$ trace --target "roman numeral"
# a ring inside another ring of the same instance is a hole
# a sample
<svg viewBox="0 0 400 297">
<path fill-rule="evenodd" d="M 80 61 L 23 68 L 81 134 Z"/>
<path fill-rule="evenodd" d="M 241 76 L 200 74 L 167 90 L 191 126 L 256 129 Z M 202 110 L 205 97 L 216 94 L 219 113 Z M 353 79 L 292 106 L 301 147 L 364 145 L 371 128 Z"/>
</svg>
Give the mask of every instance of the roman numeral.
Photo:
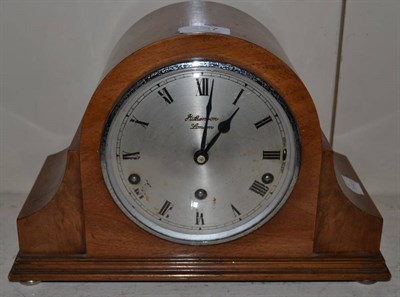
<svg viewBox="0 0 400 297">
<path fill-rule="evenodd" d="M 244 91 L 242 88 L 239 93 L 233 103 L 233 105 L 237 105 L 236 104 L 243 93 Z"/>
<path fill-rule="evenodd" d="M 268 192 L 269 188 L 262 183 L 256 180 L 255 180 L 251 186 L 250 186 L 249 190 L 250 190 L 261 196 L 266 196 L 264 195 Z"/>
<path fill-rule="evenodd" d="M 168 212 L 173 208 L 173 204 L 170 201 L 166 200 L 159 212 L 159 214 L 168 218 L 169 216 Z"/>
<path fill-rule="evenodd" d="M 135 188 L 134 191 L 138 198 L 141 199 L 144 197 L 143 190 L 142 192 L 139 188 Z"/>
<path fill-rule="evenodd" d="M 158 93 L 165 101 L 166 102 L 169 104 L 170 104 L 174 101 L 173 99 L 165 87 L 159 91 L 158 92 Z"/>
<path fill-rule="evenodd" d="M 231 203 L 231 207 L 235 217 L 242 215 L 241 214 L 237 208 L 232 204 Z"/>
<path fill-rule="evenodd" d="M 257 129 L 258 129 L 263 126 L 272 121 L 272 118 L 269 116 L 267 116 L 267 117 L 259 121 L 254 124 Z"/>
<path fill-rule="evenodd" d="M 196 96 L 209 96 L 209 79 L 207 78 L 200 78 L 202 79 L 197 78 L 196 81 L 197 85 L 197 89 Z"/>
<path fill-rule="evenodd" d="M 204 225 L 204 217 L 203 213 L 201 213 L 197 211 L 196 212 L 196 225 Z"/>
<path fill-rule="evenodd" d="M 140 152 L 135 152 L 131 153 L 123 151 L 123 155 L 122 156 L 124 160 L 136 160 L 140 159 Z"/>
<path fill-rule="evenodd" d="M 263 151 L 263 159 L 272 160 L 279 160 L 281 157 L 281 151 Z"/>
<path fill-rule="evenodd" d="M 132 122 L 140 125 L 144 128 L 145 128 L 150 124 L 146 122 L 145 122 L 135 119 L 131 119 L 130 121 Z"/>
</svg>

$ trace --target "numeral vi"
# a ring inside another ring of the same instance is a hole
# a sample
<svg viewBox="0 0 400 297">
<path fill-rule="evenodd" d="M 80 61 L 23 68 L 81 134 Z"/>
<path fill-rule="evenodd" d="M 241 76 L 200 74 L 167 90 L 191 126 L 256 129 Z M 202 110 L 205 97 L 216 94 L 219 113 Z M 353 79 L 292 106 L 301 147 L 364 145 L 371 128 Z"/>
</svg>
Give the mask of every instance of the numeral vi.
<svg viewBox="0 0 400 297">
<path fill-rule="evenodd" d="M 196 211 L 196 225 L 204 225 L 204 217 L 203 213 Z"/>
</svg>

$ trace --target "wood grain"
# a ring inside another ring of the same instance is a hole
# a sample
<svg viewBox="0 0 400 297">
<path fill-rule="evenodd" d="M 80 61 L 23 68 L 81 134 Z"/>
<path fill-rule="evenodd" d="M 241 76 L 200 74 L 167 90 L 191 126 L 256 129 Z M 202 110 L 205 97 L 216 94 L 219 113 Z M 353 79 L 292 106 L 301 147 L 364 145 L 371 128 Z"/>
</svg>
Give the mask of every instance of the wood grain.
<svg viewBox="0 0 400 297">
<path fill-rule="evenodd" d="M 25 203 L 18 217 L 17 222 L 19 245 L 21 254 L 60 254 L 81 253 L 85 253 L 85 247 L 83 217 L 82 193 L 79 167 L 80 169 L 79 151 L 65 150 L 64 151 L 48 157 Z"/>
<path fill-rule="evenodd" d="M 323 162 L 320 191 L 318 206 L 318 216 L 314 250 L 318 253 L 334 254 L 339 253 L 362 253 L 366 254 L 370 253 L 375 254 L 379 252 L 383 221 L 381 216 L 360 180 L 346 157 L 332 151 L 326 141 L 323 157 Z M 350 178 L 361 186 L 363 194 L 357 194 L 344 184 L 343 180 L 343 176 Z"/>
<path fill-rule="evenodd" d="M 45 281 L 263 281 L 278 280 L 348 280 L 367 281 L 390 280 L 390 273 L 379 250 L 383 220 L 347 159 L 332 151 L 322 134 L 314 104 L 305 86 L 288 65 L 267 50 L 251 42 L 233 36 L 201 33 L 189 35 L 178 35 L 158 40 L 134 52 L 110 71 L 98 86 L 89 104 L 79 128 L 69 149 L 48 158 L 18 218 L 18 233 L 20 250 L 9 276 L 10 281 L 40 280 Z M 127 90 L 140 79 L 160 68 L 175 63 L 199 59 L 218 61 L 235 65 L 251 72 L 272 86 L 285 101 L 295 119 L 301 143 L 301 164 L 298 179 L 291 195 L 285 204 L 272 219 L 254 232 L 231 242 L 207 246 L 195 246 L 173 243 L 150 234 L 131 221 L 116 205 L 105 185 L 100 164 L 100 145 L 105 123 L 113 107 Z M 343 176 L 349 177 L 362 187 L 363 195 L 355 193 L 343 182 Z"/>
<path fill-rule="evenodd" d="M 114 68 L 105 78 L 96 91 L 85 114 L 82 125 L 80 146 L 84 208 L 85 216 L 87 256 L 96 257 L 110 256 L 117 257 L 146 257 L 150 255 L 157 257 L 169 257 L 172 251 L 178 256 L 195 257 L 216 256 L 239 256 L 243 254 L 253 257 L 279 257 L 289 253 L 294 256 L 304 256 L 311 255 L 313 251 L 313 237 L 315 224 L 322 152 L 321 145 L 321 132 L 312 99 L 297 75 L 283 62 L 264 49 L 244 40 L 228 36 L 205 34 L 175 36 L 155 43 L 134 53 Z M 297 183 L 290 198 L 272 220 L 251 234 L 228 244 L 198 247 L 172 243 L 149 234 L 127 218 L 113 201 L 104 183 L 100 163 L 99 145 L 106 120 L 111 109 L 129 87 L 144 76 L 168 64 L 190 60 L 198 56 L 198 52 L 202 52 L 202 59 L 217 60 L 243 67 L 269 83 L 282 95 L 295 117 L 302 143 L 301 158 L 302 163 Z"/>
<path fill-rule="evenodd" d="M 390 275 L 386 267 L 383 257 L 379 254 L 373 257 L 331 257 L 291 258 L 258 259 L 250 258 L 188 259 L 184 258 L 166 259 L 126 259 L 122 258 L 114 259 L 75 257 L 39 258 L 18 256 L 10 276 L 10 281 L 26 281 L 30 280 L 51 281 L 135 281 L 279 281 L 283 280 L 298 281 L 336 281 L 340 280 L 369 281 L 388 281 Z"/>
</svg>

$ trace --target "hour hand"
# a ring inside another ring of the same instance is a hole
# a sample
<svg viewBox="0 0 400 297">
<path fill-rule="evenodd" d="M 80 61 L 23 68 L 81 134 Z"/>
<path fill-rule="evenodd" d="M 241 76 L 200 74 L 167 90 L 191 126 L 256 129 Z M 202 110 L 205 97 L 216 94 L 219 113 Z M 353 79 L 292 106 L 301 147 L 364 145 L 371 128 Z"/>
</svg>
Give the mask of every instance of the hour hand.
<svg viewBox="0 0 400 297">
<path fill-rule="evenodd" d="M 229 132 L 230 131 L 231 123 L 232 120 L 238 111 L 239 110 L 239 106 L 232 115 L 227 119 L 221 122 L 218 126 L 218 132 L 211 140 L 208 144 L 204 151 L 205 154 L 209 153 L 208 152 L 215 143 L 221 134 L 225 134 Z"/>
</svg>

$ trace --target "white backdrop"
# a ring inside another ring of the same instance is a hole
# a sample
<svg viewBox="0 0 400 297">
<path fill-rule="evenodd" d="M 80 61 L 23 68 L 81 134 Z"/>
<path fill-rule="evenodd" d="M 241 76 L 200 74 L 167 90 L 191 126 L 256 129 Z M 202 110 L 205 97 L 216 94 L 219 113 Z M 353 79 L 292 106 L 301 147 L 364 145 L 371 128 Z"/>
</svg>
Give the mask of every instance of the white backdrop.
<svg viewBox="0 0 400 297">
<path fill-rule="evenodd" d="M 162 6 L 179 1 L 111 0 L 94 1 L 62 0 L 45 1 L 41 0 L 2 0 L 0 10 L 0 84 L 1 111 L 0 116 L 0 192 L 16 192 L 25 193 L 29 191 L 47 155 L 54 153 L 68 146 L 77 128 L 88 102 L 98 83 L 113 47 L 125 31 L 134 23 L 146 14 Z M 216 1 L 231 5 L 253 16 L 266 26 L 277 38 L 297 72 L 309 90 L 316 104 L 324 133 L 328 136 L 334 132 L 334 145 L 336 150 L 347 155 L 356 169 L 370 194 L 399 194 L 400 168 L 400 87 L 400 1 L 364 1 L 348 0 L 344 34 L 342 66 L 335 130 L 331 125 L 334 100 L 335 74 L 342 0 L 300 1 L 274 1 L 244 0 L 239 1 Z"/>
</svg>

